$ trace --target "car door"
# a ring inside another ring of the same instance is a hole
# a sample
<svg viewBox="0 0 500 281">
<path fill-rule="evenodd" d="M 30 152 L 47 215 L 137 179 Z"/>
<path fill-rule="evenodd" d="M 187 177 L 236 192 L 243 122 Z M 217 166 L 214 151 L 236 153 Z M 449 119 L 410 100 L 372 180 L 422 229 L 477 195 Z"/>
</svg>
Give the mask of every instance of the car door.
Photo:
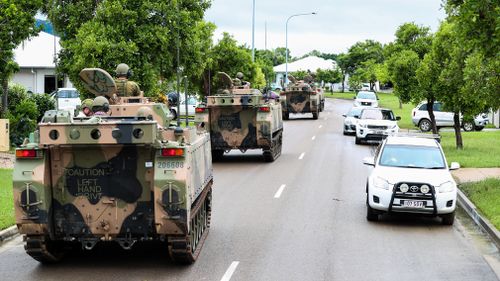
<svg viewBox="0 0 500 281">
<path fill-rule="evenodd" d="M 443 107 L 442 103 L 438 102 L 435 102 L 433 107 L 435 116 L 436 118 L 436 125 L 439 126 L 453 126 L 453 113 L 451 112 L 447 112 L 443 111 Z"/>
</svg>

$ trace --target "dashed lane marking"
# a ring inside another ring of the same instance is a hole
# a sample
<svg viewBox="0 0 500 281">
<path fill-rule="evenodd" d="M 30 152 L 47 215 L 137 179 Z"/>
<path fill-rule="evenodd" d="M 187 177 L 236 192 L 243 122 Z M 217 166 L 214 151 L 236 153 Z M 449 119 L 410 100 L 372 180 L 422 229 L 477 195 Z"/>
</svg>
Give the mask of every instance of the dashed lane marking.
<svg viewBox="0 0 500 281">
<path fill-rule="evenodd" d="M 233 261 L 229 267 L 226 271 L 221 280 L 222 281 L 229 281 L 231 278 L 237 267 L 239 263 L 239 261 Z"/>
<path fill-rule="evenodd" d="M 324 125 L 319 125 L 318 127 L 320 130 L 323 126 Z"/>
<path fill-rule="evenodd" d="M 281 195 L 283 191 L 286 186 L 285 184 L 282 184 L 275 194 L 274 197 L 275 199 L 280 198 Z"/>
<path fill-rule="evenodd" d="M 314 141 L 316 138 L 316 136 L 313 136 L 311 139 Z"/>
<path fill-rule="evenodd" d="M 301 160 L 304 158 L 305 154 L 305 152 L 304 152 L 302 153 L 301 153 L 298 159 Z"/>
</svg>

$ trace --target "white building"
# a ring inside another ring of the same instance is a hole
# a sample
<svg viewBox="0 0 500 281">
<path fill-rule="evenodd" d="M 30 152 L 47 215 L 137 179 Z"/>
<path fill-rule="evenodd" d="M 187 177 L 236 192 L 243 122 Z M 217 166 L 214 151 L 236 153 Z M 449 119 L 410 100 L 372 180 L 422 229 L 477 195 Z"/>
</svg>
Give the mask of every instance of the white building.
<svg viewBox="0 0 500 281">
<path fill-rule="evenodd" d="M 302 71 L 311 71 L 313 74 L 318 69 L 326 70 L 330 69 L 334 70 L 338 68 L 336 61 L 332 60 L 328 60 L 318 57 L 314 56 L 310 56 L 293 62 L 288 63 L 288 69 L 285 64 L 278 65 L 273 68 L 276 75 L 274 85 L 277 87 L 283 83 L 281 83 L 285 78 L 286 68 L 289 74 L 293 72 Z"/>
<path fill-rule="evenodd" d="M 59 37 L 44 32 L 40 32 L 39 35 L 23 42 L 15 49 L 15 60 L 18 64 L 20 68 L 20 71 L 14 74 L 11 80 L 12 83 L 16 83 L 24 86 L 29 91 L 36 93 L 50 93 L 56 89 L 55 78 L 56 80 L 55 71 L 54 55 L 60 52 Z M 74 87 L 66 77 L 65 79 L 59 78 L 59 83 L 58 87 Z"/>
</svg>

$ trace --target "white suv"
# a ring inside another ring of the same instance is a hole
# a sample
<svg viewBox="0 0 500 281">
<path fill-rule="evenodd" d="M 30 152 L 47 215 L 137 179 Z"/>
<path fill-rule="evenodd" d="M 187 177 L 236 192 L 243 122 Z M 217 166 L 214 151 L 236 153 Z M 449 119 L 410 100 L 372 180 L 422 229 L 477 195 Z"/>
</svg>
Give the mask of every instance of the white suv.
<svg viewBox="0 0 500 281">
<path fill-rule="evenodd" d="M 363 108 L 360 114 L 359 119 L 356 125 L 356 130 L 355 143 L 360 144 L 364 141 L 380 141 L 390 135 L 394 135 L 399 132 L 399 128 L 396 121 L 401 119 L 399 116 L 395 117 L 391 109 L 371 108 Z"/>
<path fill-rule="evenodd" d="M 412 120 L 414 125 L 419 127 L 420 131 L 427 132 L 432 129 L 431 124 L 430 118 L 427 110 L 428 102 L 422 102 L 418 105 L 412 111 Z M 434 102 L 433 106 L 434 116 L 435 114 L 436 125 L 438 128 L 443 127 L 454 127 L 454 113 L 442 111 L 443 106 L 441 102 Z M 464 131 L 471 131 L 475 130 L 480 131 L 487 125 L 489 120 L 486 114 L 481 114 L 475 117 L 474 122 L 466 121 L 461 124 Z"/>
<path fill-rule="evenodd" d="M 363 159 L 364 165 L 375 166 L 367 180 L 366 190 L 367 220 L 374 221 L 379 220 L 379 214 L 388 213 L 415 213 L 441 217 L 444 225 L 452 225 L 454 221 L 457 193 L 457 186 L 449 171 L 460 168 L 458 163 L 452 162 L 449 169 L 444 154 L 438 140 L 427 138 L 394 136 L 387 138 L 378 149 L 374 157 L 367 157 Z"/>
<path fill-rule="evenodd" d="M 51 96 L 56 102 L 56 106 L 58 110 L 65 110 L 69 111 L 73 113 L 75 109 L 81 105 L 81 102 L 79 92 L 74 88 L 59 88 L 59 89 L 51 94 Z"/>
<path fill-rule="evenodd" d="M 354 102 L 353 106 L 356 107 L 362 106 L 373 107 L 378 107 L 378 99 L 379 99 L 375 92 L 367 91 L 359 91 L 355 98 L 354 97 Z"/>
</svg>

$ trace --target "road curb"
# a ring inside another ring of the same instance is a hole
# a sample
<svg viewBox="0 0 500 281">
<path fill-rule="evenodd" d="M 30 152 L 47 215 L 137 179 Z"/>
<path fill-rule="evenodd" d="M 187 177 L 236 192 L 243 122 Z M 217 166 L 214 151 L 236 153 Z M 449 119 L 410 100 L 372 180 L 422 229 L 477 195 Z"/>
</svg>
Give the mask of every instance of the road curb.
<svg viewBox="0 0 500 281">
<path fill-rule="evenodd" d="M 12 238 L 18 234 L 18 229 L 16 225 L 15 225 L 0 231 L 0 244 L 7 240 L 11 239 Z"/>
<path fill-rule="evenodd" d="M 482 217 L 477 210 L 476 206 L 475 206 L 459 188 L 457 194 L 458 202 L 459 206 L 463 208 L 473 221 L 487 233 L 498 249 L 500 249 L 500 233 L 495 226 L 490 223 L 487 219 Z"/>
</svg>

